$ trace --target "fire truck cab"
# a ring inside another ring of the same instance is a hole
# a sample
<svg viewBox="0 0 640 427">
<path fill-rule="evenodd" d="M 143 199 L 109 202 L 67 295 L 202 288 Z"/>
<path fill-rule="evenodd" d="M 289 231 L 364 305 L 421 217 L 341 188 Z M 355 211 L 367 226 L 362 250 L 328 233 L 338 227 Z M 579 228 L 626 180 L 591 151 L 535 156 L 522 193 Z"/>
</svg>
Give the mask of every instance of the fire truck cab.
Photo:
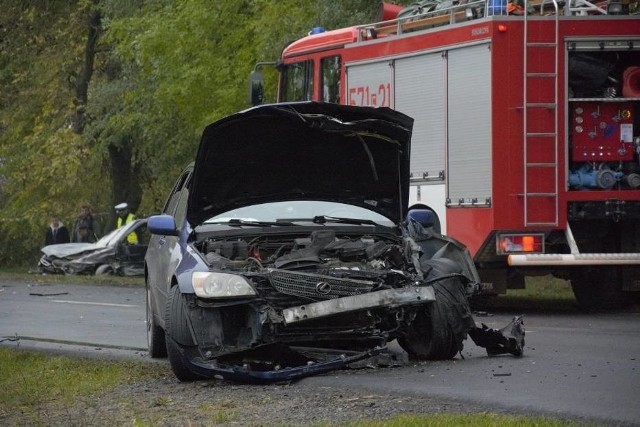
<svg viewBox="0 0 640 427">
<path fill-rule="evenodd" d="M 277 64 L 279 72 L 278 101 L 311 100 L 356 105 L 391 107 L 415 118 L 411 150 L 411 192 L 409 204 L 427 207 L 437 214 L 441 232 L 464 243 L 472 254 L 486 291 L 497 293 L 524 286 L 525 275 L 551 275 L 570 280 L 579 304 L 588 309 L 612 307 L 630 301 L 629 292 L 640 291 L 640 17 L 637 3 L 540 0 L 509 3 L 504 0 L 472 0 L 447 2 L 419 2 L 407 7 L 382 3 L 375 23 L 328 31 L 315 27 L 308 35 L 286 46 Z M 254 103 L 259 100 L 260 78 L 253 79 L 250 91 Z"/>
</svg>

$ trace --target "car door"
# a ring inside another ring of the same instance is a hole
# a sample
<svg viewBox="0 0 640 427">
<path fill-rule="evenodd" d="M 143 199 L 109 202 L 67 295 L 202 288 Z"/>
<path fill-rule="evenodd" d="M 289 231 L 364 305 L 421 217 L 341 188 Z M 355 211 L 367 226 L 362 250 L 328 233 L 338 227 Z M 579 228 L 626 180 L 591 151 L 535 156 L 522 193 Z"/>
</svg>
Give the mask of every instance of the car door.
<svg viewBox="0 0 640 427">
<path fill-rule="evenodd" d="M 179 244 L 180 236 L 158 235 L 152 234 L 150 238 L 145 259 L 147 270 L 147 284 L 150 288 L 152 309 L 157 315 L 157 322 L 164 327 L 164 313 L 167 296 L 172 283 L 173 274 L 181 258 L 181 248 Z M 184 235 L 186 212 L 180 211 L 186 209 L 186 203 L 181 201 L 188 197 L 188 189 L 193 169 L 192 164 L 183 171 L 168 198 L 162 213 L 174 217 L 180 235 Z"/>
</svg>

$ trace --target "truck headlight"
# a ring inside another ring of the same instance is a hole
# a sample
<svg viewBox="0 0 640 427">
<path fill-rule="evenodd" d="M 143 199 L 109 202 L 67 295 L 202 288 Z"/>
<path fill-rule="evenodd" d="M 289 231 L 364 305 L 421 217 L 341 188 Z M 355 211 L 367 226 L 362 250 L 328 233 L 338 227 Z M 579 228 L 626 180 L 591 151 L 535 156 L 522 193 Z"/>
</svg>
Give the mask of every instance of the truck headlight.
<svg viewBox="0 0 640 427">
<path fill-rule="evenodd" d="M 207 272 L 194 272 L 192 276 L 192 283 L 196 296 L 203 298 L 217 298 L 238 297 L 255 296 L 257 295 L 255 291 L 244 277 L 237 275 L 225 273 Z"/>
</svg>

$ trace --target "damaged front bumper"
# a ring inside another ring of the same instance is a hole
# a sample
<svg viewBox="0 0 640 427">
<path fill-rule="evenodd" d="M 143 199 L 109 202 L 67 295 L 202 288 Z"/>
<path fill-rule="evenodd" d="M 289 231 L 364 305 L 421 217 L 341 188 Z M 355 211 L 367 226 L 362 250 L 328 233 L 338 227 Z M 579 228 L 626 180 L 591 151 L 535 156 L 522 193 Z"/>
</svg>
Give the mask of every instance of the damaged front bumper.
<svg viewBox="0 0 640 427">
<path fill-rule="evenodd" d="M 374 357 L 386 351 L 387 347 L 378 347 L 362 352 L 345 352 L 325 361 L 315 362 L 310 361 L 303 365 L 269 370 L 254 370 L 247 364 L 231 366 L 220 366 L 213 362 L 207 362 L 197 358 L 189 358 L 185 351 L 180 351 L 183 362 L 192 372 L 205 378 L 219 379 L 256 384 L 266 384 L 296 380 L 306 377 L 346 368 L 350 364 Z"/>
<path fill-rule="evenodd" d="M 294 342 L 277 341 L 270 344 L 254 346 L 257 342 L 224 354 L 202 356 L 206 353 L 201 349 L 176 347 L 179 351 L 182 364 L 195 374 L 203 378 L 220 379 L 246 383 L 263 384 L 291 381 L 340 369 L 351 367 L 357 362 L 375 363 L 372 359 L 391 355 L 387 350 L 385 338 L 365 350 L 359 349 L 342 350 L 335 348 L 321 348 L 295 347 Z M 434 288 L 430 286 L 418 286 L 378 291 L 362 295 L 345 297 L 292 307 L 283 310 L 282 316 L 278 321 L 286 326 L 305 321 L 311 321 L 333 316 L 382 307 L 388 308 L 431 303 L 435 300 Z M 490 329 L 485 326 L 468 328 L 463 337 L 470 336 L 477 345 L 486 348 L 489 355 L 510 353 L 516 356 L 522 356 L 524 344 L 524 327 L 522 317 L 516 317 L 506 327 L 499 330 Z M 168 340 L 173 340 L 169 335 Z"/>
<path fill-rule="evenodd" d="M 291 324 L 306 320 L 316 319 L 341 314 L 379 307 L 394 308 L 406 305 L 419 304 L 435 301 L 435 294 L 433 288 L 429 286 L 418 286 L 395 289 L 389 289 L 351 296 L 327 300 L 289 308 L 283 310 L 284 320 L 285 324 Z"/>
</svg>

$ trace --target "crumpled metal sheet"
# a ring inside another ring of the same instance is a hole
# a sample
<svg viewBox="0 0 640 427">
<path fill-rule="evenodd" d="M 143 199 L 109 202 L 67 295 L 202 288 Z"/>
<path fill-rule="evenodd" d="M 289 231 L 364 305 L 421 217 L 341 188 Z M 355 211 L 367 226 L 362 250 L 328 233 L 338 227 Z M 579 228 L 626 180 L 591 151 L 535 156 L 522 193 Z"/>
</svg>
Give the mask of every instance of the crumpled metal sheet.
<svg viewBox="0 0 640 427">
<path fill-rule="evenodd" d="M 515 356 L 522 356 L 524 351 L 525 339 L 525 332 L 523 316 L 516 316 L 504 327 L 500 329 L 489 328 L 486 324 L 481 324 L 481 328 L 476 327 L 469 330 L 468 334 L 477 346 L 483 347 L 487 350 L 487 354 L 491 356 L 510 353 Z"/>
</svg>

